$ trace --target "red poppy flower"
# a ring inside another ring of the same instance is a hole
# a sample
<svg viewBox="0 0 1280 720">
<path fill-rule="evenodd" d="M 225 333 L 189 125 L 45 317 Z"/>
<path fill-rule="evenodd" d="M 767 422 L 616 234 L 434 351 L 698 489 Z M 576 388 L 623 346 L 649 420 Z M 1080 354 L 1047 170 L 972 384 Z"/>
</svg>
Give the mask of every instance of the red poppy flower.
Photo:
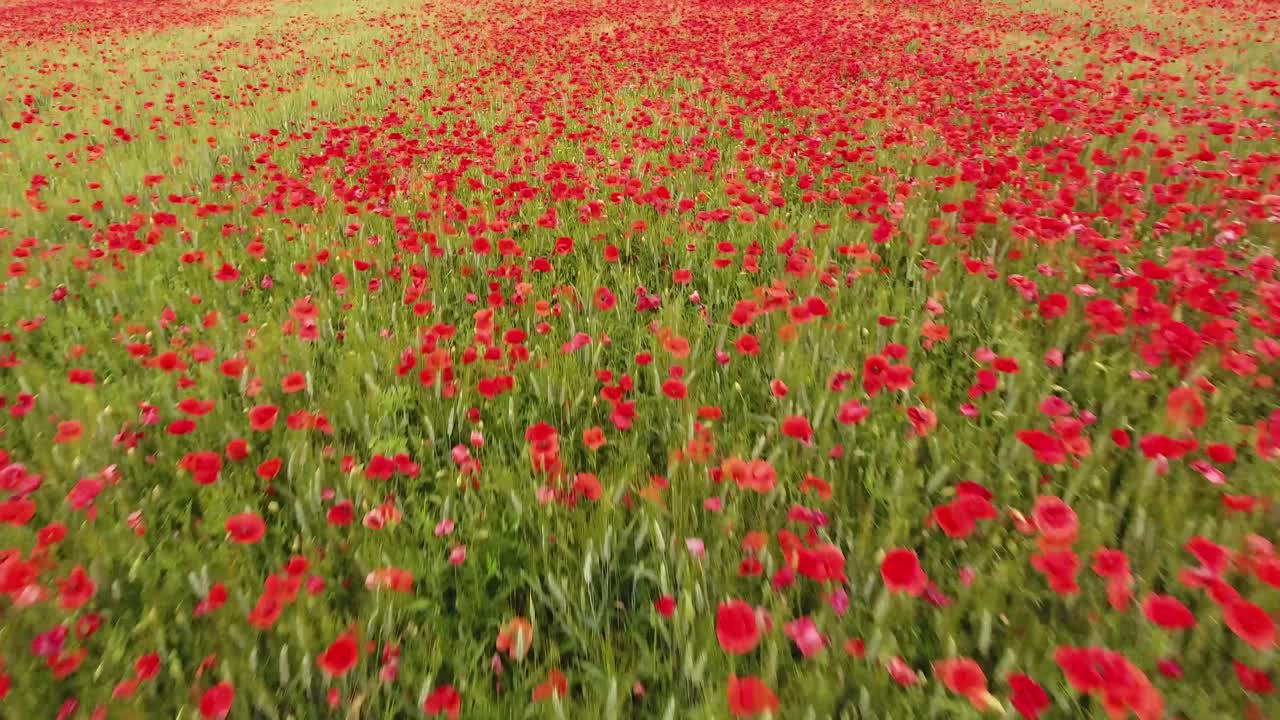
<svg viewBox="0 0 1280 720">
<path fill-rule="evenodd" d="M 217 582 L 210 589 L 207 595 L 198 602 L 194 610 L 194 616 L 198 617 L 212 613 L 222 607 L 228 599 L 228 594 L 224 584 L 221 582 Z"/>
<path fill-rule="evenodd" d="M 1167 400 L 1167 417 L 1170 424 L 1175 430 L 1183 430 L 1189 428 L 1197 428 L 1203 426 L 1206 420 L 1206 409 L 1198 391 L 1193 387 L 1184 386 L 1176 388 L 1169 393 Z"/>
<path fill-rule="evenodd" d="M 1092 569 L 1098 576 L 1108 580 L 1121 581 L 1128 581 L 1131 577 L 1128 559 L 1123 551 L 1114 549 L 1100 548 L 1093 557 Z"/>
<path fill-rule="evenodd" d="M 88 385 L 92 385 L 96 384 L 95 376 L 91 369 L 73 368 L 68 371 L 68 380 L 71 384 Z"/>
<path fill-rule="evenodd" d="M 251 409 L 249 413 L 250 426 L 252 430 L 259 431 L 267 431 L 274 427 L 278 417 L 279 411 L 275 405 L 259 405 Z"/>
<path fill-rule="evenodd" d="M 138 680 L 143 681 L 150 680 L 158 675 L 160 664 L 160 659 L 158 653 L 150 653 L 139 658 L 135 663 L 135 673 Z"/>
<path fill-rule="evenodd" d="M 243 460 L 248 456 L 249 448 L 246 440 L 240 438 L 236 438 L 227 443 L 225 450 L 228 459 L 235 461 Z"/>
<path fill-rule="evenodd" d="M 366 587 L 371 590 L 386 589 L 395 592 L 408 593 L 412 592 L 413 580 L 413 575 L 411 571 L 395 567 L 375 569 L 366 576 Z"/>
<path fill-rule="evenodd" d="M 354 520 L 354 509 L 351 500 L 343 500 L 330 508 L 327 513 L 326 519 L 329 524 L 340 527 L 350 525 Z"/>
<path fill-rule="evenodd" d="M 1017 439 L 1032 450 L 1037 461 L 1051 465 L 1059 465 L 1065 462 L 1067 457 L 1066 447 L 1061 438 L 1039 430 L 1024 430 L 1016 432 Z"/>
<path fill-rule="evenodd" d="M 721 648 L 728 653 L 738 655 L 749 653 L 756 647 L 762 637 L 754 608 L 740 600 L 731 600 L 717 606 L 716 633 Z"/>
<path fill-rule="evenodd" d="M 53 440 L 54 443 L 65 444 L 70 443 L 80 439 L 82 435 L 82 425 L 80 421 L 76 420 L 58 422 L 57 432 Z"/>
<path fill-rule="evenodd" d="M 23 498 L 15 498 L 0 502 L 0 524 L 7 524 L 17 526 L 24 526 L 34 517 L 37 507 L 33 501 Z"/>
<path fill-rule="evenodd" d="M 1070 595 L 1079 593 L 1080 589 L 1075 579 L 1080 567 L 1079 557 L 1069 549 L 1040 554 L 1036 554 L 1031 557 L 1031 563 L 1034 569 L 1042 573 L 1045 577 L 1053 591 L 1061 595 Z"/>
<path fill-rule="evenodd" d="M 721 465 L 722 469 L 732 477 L 739 488 L 750 490 L 759 493 L 767 493 L 773 490 L 776 484 L 777 476 L 776 470 L 767 460 L 759 458 L 746 462 L 736 458 L 732 458 Z"/>
<path fill-rule="evenodd" d="M 257 544 L 265 535 L 266 525 L 260 516 L 255 513 L 242 513 L 227 518 L 225 527 L 233 542 L 240 544 Z"/>
<path fill-rule="evenodd" d="M 352 669 L 356 664 L 359 658 L 359 648 L 354 630 L 348 630 L 338 636 L 328 648 L 316 658 L 316 662 L 323 672 L 331 677 L 340 677 Z"/>
<path fill-rule="evenodd" d="M 1142 609 L 1144 615 L 1150 622 L 1164 629 L 1189 629 L 1195 627 L 1196 621 L 1191 611 L 1173 596 L 1152 594 L 1143 602 Z"/>
<path fill-rule="evenodd" d="M 674 613 L 676 609 L 676 601 L 671 595 L 665 595 L 655 601 L 654 606 L 656 611 L 665 617 L 671 617 Z"/>
<path fill-rule="evenodd" d="M 282 389 L 284 393 L 289 394 L 295 393 L 306 389 L 306 378 L 304 374 L 300 372 L 291 372 L 284 377 L 281 384 Z"/>
<path fill-rule="evenodd" d="M 229 682 L 222 682 L 212 687 L 204 693 L 200 702 L 200 713 L 205 720 L 224 720 L 229 714 L 232 707 L 235 695 L 234 687 Z"/>
<path fill-rule="evenodd" d="M 284 600 L 278 595 L 268 592 L 260 596 L 248 617 L 248 622 L 253 626 L 262 630 L 269 630 L 282 613 L 285 607 Z"/>
<path fill-rule="evenodd" d="M 881 576 L 890 592 L 904 592 L 913 596 L 919 596 L 924 590 L 928 583 L 928 578 L 921 567 L 916 553 L 910 550 L 902 549 L 894 549 L 887 553 L 881 564 Z"/>
<path fill-rule="evenodd" d="M 446 685 L 434 689 L 424 701 L 423 710 L 427 715 L 436 716 L 443 714 L 450 720 L 455 720 L 459 717 L 461 700 L 460 695 L 452 685 Z"/>
<path fill-rule="evenodd" d="M 275 478 L 281 470 L 282 462 L 282 458 L 272 458 L 260 463 L 256 470 L 258 477 L 264 480 L 271 480 Z"/>
<path fill-rule="evenodd" d="M 1271 694 L 1274 690 L 1274 685 L 1265 671 L 1253 668 L 1233 659 L 1233 667 L 1241 687 L 1247 692 L 1258 694 Z"/>
<path fill-rule="evenodd" d="M 185 414 L 196 417 L 200 417 L 205 415 L 214 410 L 215 404 L 212 400 L 203 401 L 193 397 L 188 397 L 178 403 L 177 408 Z"/>
<path fill-rule="evenodd" d="M 537 702 L 548 699 L 554 696 L 564 698 L 567 694 L 567 679 L 560 670 L 554 668 L 549 672 L 547 680 L 535 687 L 533 694 L 533 701 Z"/>
<path fill-rule="evenodd" d="M 600 481 L 594 474 L 588 473 L 580 473 L 575 476 L 573 486 L 574 492 L 590 501 L 597 501 L 601 496 L 603 491 Z"/>
<path fill-rule="evenodd" d="M 65 580 L 58 581 L 59 593 L 59 607 L 64 610 L 71 611 L 80 608 L 90 600 L 96 591 L 96 585 L 81 566 L 77 565 Z"/>
<path fill-rule="evenodd" d="M 1011 690 L 1010 701 L 1016 711 L 1028 720 L 1037 720 L 1041 714 L 1051 705 L 1047 694 L 1035 680 L 1024 674 L 1012 674 L 1008 676 L 1007 681 Z"/>
<path fill-rule="evenodd" d="M 675 400 L 682 400 L 686 397 L 688 392 L 685 384 L 680 380 L 674 378 L 670 378 L 663 383 L 662 388 L 663 393 L 669 398 Z"/>
<path fill-rule="evenodd" d="M 1245 600 L 1239 599 L 1234 602 L 1227 604 L 1224 609 L 1224 615 L 1227 626 L 1240 638 L 1255 649 L 1264 650 L 1276 644 L 1277 632 L 1273 620 L 1263 609 Z"/>
<path fill-rule="evenodd" d="M 606 440 L 603 431 L 600 427 L 596 426 L 583 431 L 583 445 L 592 450 L 597 450 L 606 444 Z"/>
<path fill-rule="evenodd" d="M 936 413 L 930 409 L 924 406 L 914 406 L 906 409 L 905 413 L 912 427 L 910 434 L 917 437 L 925 437 L 937 427 L 938 422 Z"/>
<path fill-rule="evenodd" d="M 804 657 L 811 657 L 819 653 L 826 645 L 826 639 L 818 630 L 816 625 L 810 617 L 803 617 L 784 625 L 784 632 L 794 643 Z"/>
<path fill-rule="evenodd" d="M 788 416 L 782 421 L 781 428 L 783 434 L 807 444 L 811 442 L 813 434 L 813 430 L 808 419 L 802 416 Z"/>
<path fill-rule="evenodd" d="M 1036 500 L 1032 513 L 1033 520 L 1044 541 L 1044 547 L 1059 547 L 1071 545 L 1077 539 L 1079 527 L 1077 515 L 1067 503 L 1054 496 L 1040 496 Z"/>
<path fill-rule="evenodd" d="M 975 661 L 969 658 L 962 657 L 936 661 L 933 665 L 935 674 L 948 690 L 968 698 L 973 706 L 981 710 L 985 709 L 993 703 L 999 703 L 988 692 L 986 675 Z"/>
<path fill-rule="evenodd" d="M 511 620 L 499 631 L 496 644 L 496 648 L 500 651 L 506 651 L 511 659 L 517 661 L 523 660 L 532 646 L 534 639 L 534 628 L 528 620 L 522 617 L 516 617 Z"/>
<path fill-rule="evenodd" d="M 771 689 L 756 677 L 740 677 L 731 674 L 729 679 L 727 693 L 730 713 L 735 717 L 755 717 L 767 712 L 776 712 L 780 707 L 776 696 Z"/>
<path fill-rule="evenodd" d="M 918 683 L 920 679 L 919 675 L 899 656 L 893 656 L 886 664 L 886 669 L 892 679 L 900 685 L 905 687 L 909 687 Z"/>
<path fill-rule="evenodd" d="M 228 283 L 236 281 L 240 276 L 240 272 L 234 267 L 228 263 L 224 262 L 218 270 L 214 274 L 214 279 L 219 282 Z"/>
</svg>

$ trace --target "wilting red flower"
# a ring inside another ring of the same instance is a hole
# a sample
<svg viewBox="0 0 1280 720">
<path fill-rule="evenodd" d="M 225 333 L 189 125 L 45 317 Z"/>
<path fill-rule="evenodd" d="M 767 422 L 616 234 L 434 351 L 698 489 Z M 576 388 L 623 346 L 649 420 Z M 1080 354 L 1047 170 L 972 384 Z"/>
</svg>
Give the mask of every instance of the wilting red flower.
<svg viewBox="0 0 1280 720">
<path fill-rule="evenodd" d="M 727 693 L 730 712 L 734 717 L 754 717 L 767 712 L 776 712 L 780 707 L 776 696 L 769 687 L 755 677 L 746 677 L 740 678 L 734 674 L 730 674 Z"/>
<path fill-rule="evenodd" d="M 1167 595 L 1160 595 L 1152 594 L 1147 597 L 1142 606 L 1143 615 L 1152 623 L 1164 629 L 1190 629 L 1196 625 L 1195 617 L 1189 609 L 1174 597 Z"/>
<path fill-rule="evenodd" d="M 427 715 L 436 716 L 443 714 L 450 720 L 457 720 L 460 713 L 461 698 L 456 689 L 450 685 L 444 685 L 433 690 L 424 701 L 423 710 Z"/>
<path fill-rule="evenodd" d="M 920 566 L 918 557 L 915 552 L 904 549 L 895 549 L 888 552 L 882 561 L 880 570 L 882 578 L 890 592 L 904 592 L 913 596 L 921 595 L 928 583 L 928 578 Z"/>
<path fill-rule="evenodd" d="M 227 518 L 225 527 L 233 542 L 240 544 L 256 544 L 265 536 L 266 524 L 257 513 L 241 513 Z"/>
<path fill-rule="evenodd" d="M 762 637 L 754 608 L 740 600 L 731 600 L 718 605 L 716 620 L 716 635 L 722 649 L 731 654 L 739 655 L 751 652 L 757 645 Z"/>
<path fill-rule="evenodd" d="M 327 649 L 316 658 L 317 664 L 325 674 L 331 677 L 340 677 L 352 669 L 359 659 L 359 647 L 354 630 L 349 630 L 339 635 Z"/>
<path fill-rule="evenodd" d="M 200 713 L 205 720 L 223 720 L 230 714 L 235 695 L 234 687 L 229 682 L 222 682 L 208 689 L 202 697 L 200 704 Z"/>
</svg>

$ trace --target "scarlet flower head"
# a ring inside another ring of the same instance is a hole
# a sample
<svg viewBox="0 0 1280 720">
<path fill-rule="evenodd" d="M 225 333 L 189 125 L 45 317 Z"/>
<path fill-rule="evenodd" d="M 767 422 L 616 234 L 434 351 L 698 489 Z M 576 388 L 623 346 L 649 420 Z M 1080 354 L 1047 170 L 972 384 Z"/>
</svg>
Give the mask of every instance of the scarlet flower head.
<svg viewBox="0 0 1280 720">
<path fill-rule="evenodd" d="M 356 664 L 359 659 L 360 651 L 354 629 L 341 633 L 330 645 L 327 649 L 316 658 L 317 664 L 324 673 L 331 677 L 340 677 L 350 671 Z"/>
<path fill-rule="evenodd" d="M 934 673 L 949 690 L 968 698 L 973 706 L 980 710 L 999 706 L 999 701 L 994 698 L 987 689 L 987 680 L 985 674 L 975 661 L 969 658 L 962 657 L 936 661 L 933 665 Z"/>
<path fill-rule="evenodd" d="M 731 674 L 729 679 L 727 693 L 730 713 L 734 717 L 750 718 L 759 716 L 767 712 L 777 712 L 779 708 L 778 699 L 771 689 L 756 677 L 740 677 Z"/>
<path fill-rule="evenodd" d="M 228 517 L 226 521 L 226 530 L 232 541 L 238 544 L 256 544 L 264 537 L 266 529 L 265 523 L 257 513 L 243 513 Z"/>
<path fill-rule="evenodd" d="M 895 593 L 900 592 L 919 597 L 924 591 L 930 581 L 920 565 L 919 560 L 915 552 L 905 549 L 893 549 L 887 553 L 881 564 L 881 575 L 884 582 L 889 591 Z"/>
<path fill-rule="evenodd" d="M 423 712 L 430 716 L 444 715 L 448 720 L 457 720 L 460 714 L 461 698 L 456 689 L 450 685 L 445 685 L 434 689 L 424 701 Z"/>
<path fill-rule="evenodd" d="M 235 693 L 234 687 L 230 683 L 222 682 L 208 689 L 202 696 L 199 707 L 201 715 L 205 720 L 225 720 L 230 713 L 234 701 Z"/>
<path fill-rule="evenodd" d="M 755 609 L 740 599 L 721 603 L 717 608 L 716 623 L 716 633 L 719 644 L 725 652 L 736 655 L 748 654 L 757 646 L 761 638 L 761 633 Z"/>
<path fill-rule="evenodd" d="M 1164 629 L 1190 629 L 1196 625 L 1195 617 L 1189 609 L 1173 596 L 1152 594 L 1148 596 L 1142 605 L 1143 616 L 1150 622 Z"/>
</svg>

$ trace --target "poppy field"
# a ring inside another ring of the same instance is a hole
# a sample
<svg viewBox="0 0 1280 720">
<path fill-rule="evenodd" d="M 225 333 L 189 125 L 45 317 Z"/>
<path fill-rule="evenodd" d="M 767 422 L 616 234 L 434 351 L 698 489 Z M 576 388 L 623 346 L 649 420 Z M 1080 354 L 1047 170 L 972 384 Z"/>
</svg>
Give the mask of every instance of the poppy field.
<svg viewBox="0 0 1280 720">
<path fill-rule="evenodd" d="M 732 0 L 313 0 L 0 0 L 0 718 L 860 718 L 1278 718 L 1280 585 L 1280 3 L 1275 0 Z"/>
</svg>

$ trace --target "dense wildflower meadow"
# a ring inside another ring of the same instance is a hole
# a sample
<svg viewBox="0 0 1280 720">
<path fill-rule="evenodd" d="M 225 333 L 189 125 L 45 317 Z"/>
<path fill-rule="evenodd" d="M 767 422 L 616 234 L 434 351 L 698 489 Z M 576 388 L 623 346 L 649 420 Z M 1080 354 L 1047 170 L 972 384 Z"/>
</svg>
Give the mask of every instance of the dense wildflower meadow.
<svg viewBox="0 0 1280 720">
<path fill-rule="evenodd" d="M 1182 718 L 1280 718 L 1277 629 L 1280 601 L 1280 4 L 1275 0 L 435 0 L 2 0 L 0 25 L 0 718 L 661 718 Z"/>
</svg>

